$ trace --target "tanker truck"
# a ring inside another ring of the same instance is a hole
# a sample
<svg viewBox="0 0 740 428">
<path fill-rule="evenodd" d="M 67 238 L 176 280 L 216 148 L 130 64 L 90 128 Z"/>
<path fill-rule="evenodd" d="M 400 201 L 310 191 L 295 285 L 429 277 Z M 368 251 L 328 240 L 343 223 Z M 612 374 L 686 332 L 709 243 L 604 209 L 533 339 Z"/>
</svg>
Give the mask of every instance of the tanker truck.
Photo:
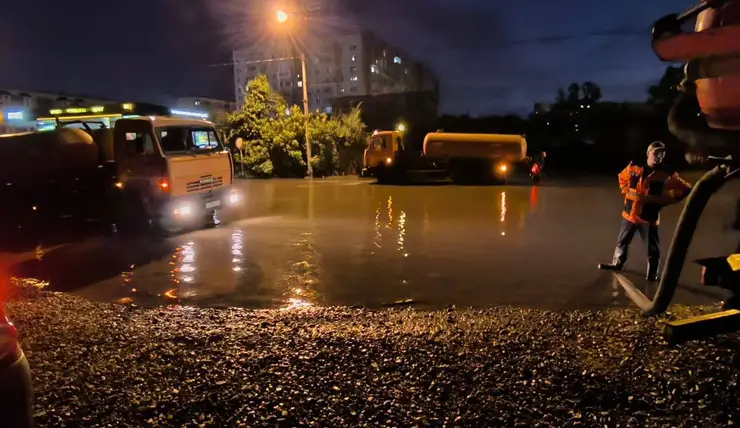
<svg viewBox="0 0 740 428">
<path fill-rule="evenodd" d="M 505 182 L 515 167 L 526 160 L 527 145 L 526 138 L 521 135 L 489 134 L 476 134 L 433 132 L 425 135 L 422 152 L 411 151 L 405 145 L 402 131 L 376 131 L 369 137 L 363 160 L 363 176 L 375 177 L 380 183 L 388 183 L 441 180 L 450 180 L 459 184 L 476 184 Z"/>
<path fill-rule="evenodd" d="M 118 119 L 112 130 L 104 127 L 93 130 L 85 123 L 82 129 L 62 124 L 53 130 L 0 136 L 0 194 L 5 209 L 0 214 L 20 225 L 31 216 L 84 216 L 88 218 L 103 218 L 107 221 L 152 226 L 160 230 L 170 230 L 190 226 L 238 203 L 240 198 L 232 188 L 233 164 L 229 153 L 223 146 L 212 123 L 206 121 L 149 116 Z"/>
</svg>

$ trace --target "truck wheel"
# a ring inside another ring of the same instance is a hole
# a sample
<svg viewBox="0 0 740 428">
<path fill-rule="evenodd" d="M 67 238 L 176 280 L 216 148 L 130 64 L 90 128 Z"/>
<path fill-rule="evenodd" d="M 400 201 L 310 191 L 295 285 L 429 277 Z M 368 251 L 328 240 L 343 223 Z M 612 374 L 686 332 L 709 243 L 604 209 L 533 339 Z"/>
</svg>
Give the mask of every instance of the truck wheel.
<svg viewBox="0 0 740 428">
<path fill-rule="evenodd" d="M 390 180 L 390 176 L 389 169 L 384 166 L 386 165 L 379 165 L 376 169 L 375 175 L 376 175 L 377 182 L 380 184 L 388 184 Z"/>
<path fill-rule="evenodd" d="M 121 210 L 123 214 L 122 218 L 122 222 L 125 228 L 130 229 L 136 232 L 153 233 L 159 236 L 161 227 L 159 220 L 151 213 L 151 209 L 144 196 L 139 191 L 134 192 L 129 192 L 123 195 L 122 205 Z"/>
</svg>

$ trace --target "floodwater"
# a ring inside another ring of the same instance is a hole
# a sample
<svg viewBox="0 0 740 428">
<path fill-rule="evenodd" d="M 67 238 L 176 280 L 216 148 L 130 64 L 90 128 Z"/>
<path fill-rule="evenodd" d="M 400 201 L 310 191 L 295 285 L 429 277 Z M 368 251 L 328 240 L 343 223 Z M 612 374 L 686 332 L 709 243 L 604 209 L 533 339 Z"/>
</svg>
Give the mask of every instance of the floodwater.
<svg viewBox="0 0 740 428">
<path fill-rule="evenodd" d="M 629 305 L 628 301 L 610 273 L 596 270 L 598 262 L 610 261 L 619 225 L 621 200 L 615 181 L 599 179 L 584 184 L 548 182 L 541 186 L 378 186 L 361 179 L 241 181 L 239 187 L 246 197 L 237 219 L 213 228 L 184 233 L 162 240 L 144 236 L 99 236 L 20 254 L 0 253 L 0 266 L 18 276 L 48 280 L 52 289 L 75 293 L 96 300 L 130 302 L 142 305 L 181 304 L 215 307 L 275 308 L 306 305 L 357 305 L 380 307 L 411 299 L 417 307 L 438 308 L 450 305 L 484 307 L 499 304 L 512 304 L 551 309 L 598 308 Z M 689 259 L 725 254 L 734 251 L 740 236 L 723 228 L 732 213 L 738 185 L 730 184 L 711 201 L 689 253 Z M 722 299 L 722 291 L 698 286 L 699 267 L 687 264 L 676 301 L 686 303 L 709 303 Z M 645 249 L 638 237 L 634 240 L 627 275 L 637 284 L 645 284 Z M 680 206 L 665 209 L 662 220 L 662 249 L 666 254 Z"/>
</svg>

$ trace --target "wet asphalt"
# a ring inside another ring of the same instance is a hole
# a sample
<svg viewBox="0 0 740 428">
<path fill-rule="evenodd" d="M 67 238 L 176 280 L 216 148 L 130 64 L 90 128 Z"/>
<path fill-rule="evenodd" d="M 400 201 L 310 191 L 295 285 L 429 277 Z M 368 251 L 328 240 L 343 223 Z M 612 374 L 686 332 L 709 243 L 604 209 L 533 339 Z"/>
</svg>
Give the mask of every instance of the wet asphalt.
<svg viewBox="0 0 740 428">
<path fill-rule="evenodd" d="M 356 177 L 320 180 L 241 180 L 238 185 L 245 198 L 242 206 L 218 227 L 185 232 L 163 239 L 141 234 L 132 236 L 96 234 L 41 243 L 35 250 L 0 252 L 0 268 L 18 277 L 32 277 L 48 281 L 50 289 L 73 293 L 90 299 L 153 306 L 178 303 L 204 307 L 276 308 L 315 305 L 386 307 L 401 301 L 419 308 L 442 308 L 450 305 L 480 307 L 507 304 L 553 310 L 602 308 L 628 306 L 629 302 L 610 274 L 596 269 L 598 262 L 610 261 L 619 225 L 621 200 L 615 181 L 603 178 L 558 180 L 554 178 L 536 187 L 522 183 L 503 186 L 381 186 Z M 739 185 L 729 184 L 710 202 L 688 255 L 689 260 L 734 252 L 740 235 L 724 227 L 731 217 Z M 675 303 L 708 304 L 723 299 L 722 291 L 698 286 L 699 266 L 686 265 Z M 627 275 L 649 293 L 652 288 L 644 279 L 646 251 L 638 237 L 634 240 Z M 665 208 L 661 219 L 661 246 L 665 255 L 681 206 Z"/>
</svg>

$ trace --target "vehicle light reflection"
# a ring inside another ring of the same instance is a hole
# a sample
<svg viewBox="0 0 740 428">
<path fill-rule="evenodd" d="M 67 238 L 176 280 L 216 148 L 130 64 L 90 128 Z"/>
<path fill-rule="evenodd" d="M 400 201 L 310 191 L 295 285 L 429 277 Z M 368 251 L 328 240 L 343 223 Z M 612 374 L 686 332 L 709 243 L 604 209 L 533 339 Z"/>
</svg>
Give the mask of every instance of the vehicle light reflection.
<svg viewBox="0 0 740 428">
<path fill-rule="evenodd" d="M 502 191 L 500 198 L 500 222 L 502 225 L 501 237 L 506 235 L 506 229 L 505 224 L 507 216 L 508 207 L 507 200 L 507 196 L 505 191 Z"/>
<path fill-rule="evenodd" d="M 301 299 L 295 298 L 288 298 L 288 305 L 284 307 L 280 308 L 280 310 L 294 310 L 305 309 L 314 306 L 313 303 Z"/>
<path fill-rule="evenodd" d="M 232 267 L 233 272 L 238 272 L 242 271 L 243 255 L 243 232 L 240 230 L 234 230 L 231 235 Z"/>
<path fill-rule="evenodd" d="M 398 219 L 398 237 L 397 241 L 398 245 L 398 251 L 403 253 L 404 257 L 408 257 L 408 252 L 407 254 L 405 246 L 406 226 L 406 213 L 401 210 Z"/>
<path fill-rule="evenodd" d="M 374 236 L 373 243 L 376 248 L 382 248 L 381 244 L 382 240 L 381 225 L 380 217 L 381 209 L 379 206 L 376 210 L 374 225 Z M 371 254 L 375 254 L 373 251 Z"/>
<path fill-rule="evenodd" d="M 392 198 L 393 197 L 389 196 L 387 205 L 388 219 L 387 223 L 386 228 L 390 229 L 392 228 L 393 218 L 393 203 Z"/>
</svg>

